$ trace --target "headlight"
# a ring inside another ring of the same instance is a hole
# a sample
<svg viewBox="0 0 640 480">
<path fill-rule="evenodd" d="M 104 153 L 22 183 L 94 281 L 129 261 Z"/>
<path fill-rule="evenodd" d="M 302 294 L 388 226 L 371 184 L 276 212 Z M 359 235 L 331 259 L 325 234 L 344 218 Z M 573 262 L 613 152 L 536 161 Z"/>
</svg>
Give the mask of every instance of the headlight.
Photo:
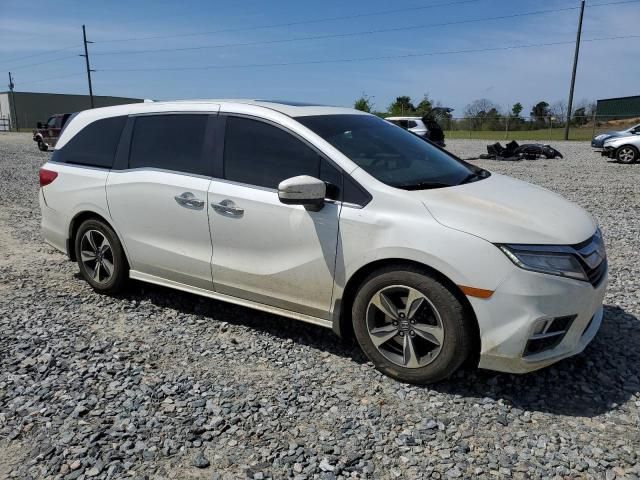
<svg viewBox="0 0 640 480">
<path fill-rule="evenodd" d="M 553 275 L 588 281 L 588 278 L 578 259 L 569 251 L 567 251 L 567 247 L 559 246 L 521 245 L 497 245 L 515 265 L 526 270 Z"/>
</svg>

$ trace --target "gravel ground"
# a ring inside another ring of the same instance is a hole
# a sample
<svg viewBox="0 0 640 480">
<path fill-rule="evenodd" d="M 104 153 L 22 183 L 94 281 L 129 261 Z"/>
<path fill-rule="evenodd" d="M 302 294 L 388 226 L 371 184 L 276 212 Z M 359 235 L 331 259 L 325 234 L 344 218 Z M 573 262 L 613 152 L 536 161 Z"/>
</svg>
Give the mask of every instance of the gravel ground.
<svg viewBox="0 0 640 480">
<path fill-rule="evenodd" d="M 40 240 L 37 198 L 37 169 L 47 158 L 25 134 L 0 134 L 0 457 L 0 478 L 323 478 L 640 478 L 640 255 L 640 165 L 625 166 L 606 162 L 581 143 L 555 143 L 566 159 L 509 163 L 478 161 L 484 167 L 545 186 L 590 209 L 603 227 L 610 259 L 610 279 L 604 323 L 598 335 L 584 353 L 545 370 L 522 376 L 468 370 L 441 384 L 424 388 L 400 384 L 377 373 L 356 349 L 320 328 L 158 287 L 134 283 L 127 294 L 114 297 L 97 295 L 78 277 L 77 267 Z M 449 141 L 449 148 L 463 158 L 483 153 L 486 141 Z"/>
</svg>

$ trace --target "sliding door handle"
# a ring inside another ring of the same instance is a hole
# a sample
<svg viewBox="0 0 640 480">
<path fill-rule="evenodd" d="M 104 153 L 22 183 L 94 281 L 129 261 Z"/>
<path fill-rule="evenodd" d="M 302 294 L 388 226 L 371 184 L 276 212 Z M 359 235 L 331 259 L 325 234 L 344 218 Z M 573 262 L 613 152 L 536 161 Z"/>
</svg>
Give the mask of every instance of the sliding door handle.
<svg viewBox="0 0 640 480">
<path fill-rule="evenodd" d="M 205 203 L 205 201 L 196 198 L 194 194 L 190 192 L 185 192 L 180 195 L 174 197 L 175 200 L 179 205 L 189 209 L 198 210 L 203 210 Z"/>
</svg>

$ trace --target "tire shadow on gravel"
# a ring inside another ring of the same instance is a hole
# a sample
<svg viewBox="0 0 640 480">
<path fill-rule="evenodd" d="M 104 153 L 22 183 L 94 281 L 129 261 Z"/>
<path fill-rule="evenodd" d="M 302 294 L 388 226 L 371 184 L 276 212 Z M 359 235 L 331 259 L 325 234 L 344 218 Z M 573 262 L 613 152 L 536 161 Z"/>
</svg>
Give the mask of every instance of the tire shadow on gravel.
<svg viewBox="0 0 640 480">
<path fill-rule="evenodd" d="M 452 379 L 431 387 L 439 392 L 461 395 L 466 397 L 489 398 L 503 401 L 521 410 L 581 417 L 595 417 L 618 408 L 640 392 L 640 319 L 618 307 L 606 305 L 602 326 L 594 339 L 581 354 L 562 360 L 547 368 L 527 374 L 517 375 L 477 369 L 459 372 Z"/>
<path fill-rule="evenodd" d="M 467 397 L 499 399 L 521 410 L 584 417 L 594 417 L 615 409 L 629 400 L 640 390 L 640 319 L 618 307 L 607 305 L 600 330 L 591 344 L 579 355 L 565 359 L 545 369 L 522 375 L 508 374 L 466 367 L 451 378 L 437 384 L 417 387 Z M 212 320 L 251 328 L 285 341 L 291 341 L 317 350 L 349 359 L 359 364 L 368 363 L 367 359 L 354 342 L 341 340 L 330 330 L 295 320 L 142 282 L 131 282 L 128 293 L 119 297 L 128 300 L 148 300 L 158 307 L 173 308 L 183 313 L 201 316 Z"/>
<path fill-rule="evenodd" d="M 342 340 L 329 329 L 274 314 L 269 313 L 168 288 L 142 282 L 130 281 L 127 293 L 117 296 L 128 301 L 137 300 L 148 300 L 156 306 L 175 309 L 184 314 L 189 314 L 201 316 L 213 321 L 224 322 L 262 332 L 284 341 L 291 341 L 311 348 L 320 351 L 350 359 L 359 364 L 369 362 L 355 343 L 349 340 Z"/>
</svg>

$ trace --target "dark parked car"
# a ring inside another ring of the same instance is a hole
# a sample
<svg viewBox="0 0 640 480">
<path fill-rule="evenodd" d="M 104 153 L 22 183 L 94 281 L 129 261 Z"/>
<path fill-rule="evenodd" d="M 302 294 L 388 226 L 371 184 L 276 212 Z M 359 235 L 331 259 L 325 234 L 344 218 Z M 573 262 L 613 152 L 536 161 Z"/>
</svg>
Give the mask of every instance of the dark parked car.
<svg viewBox="0 0 640 480">
<path fill-rule="evenodd" d="M 57 142 L 61 132 L 68 120 L 73 115 L 70 113 L 66 113 L 62 114 L 55 114 L 48 118 L 47 123 L 37 122 L 37 128 L 33 130 L 33 140 L 37 142 L 38 148 L 42 151 L 46 151 L 50 148 L 54 148 Z"/>
<path fill-rule="evenodd" d="M 600 149 L 604 148 L 604 142 L 609 139 L 616 137 L 622 137 L 632 135 L 640 135 L 640 123 L 628 129 L 620 131 L 611 131 L 602 133 L 597 135 L 592 139 L 591 147 Z"/>
</svg>

